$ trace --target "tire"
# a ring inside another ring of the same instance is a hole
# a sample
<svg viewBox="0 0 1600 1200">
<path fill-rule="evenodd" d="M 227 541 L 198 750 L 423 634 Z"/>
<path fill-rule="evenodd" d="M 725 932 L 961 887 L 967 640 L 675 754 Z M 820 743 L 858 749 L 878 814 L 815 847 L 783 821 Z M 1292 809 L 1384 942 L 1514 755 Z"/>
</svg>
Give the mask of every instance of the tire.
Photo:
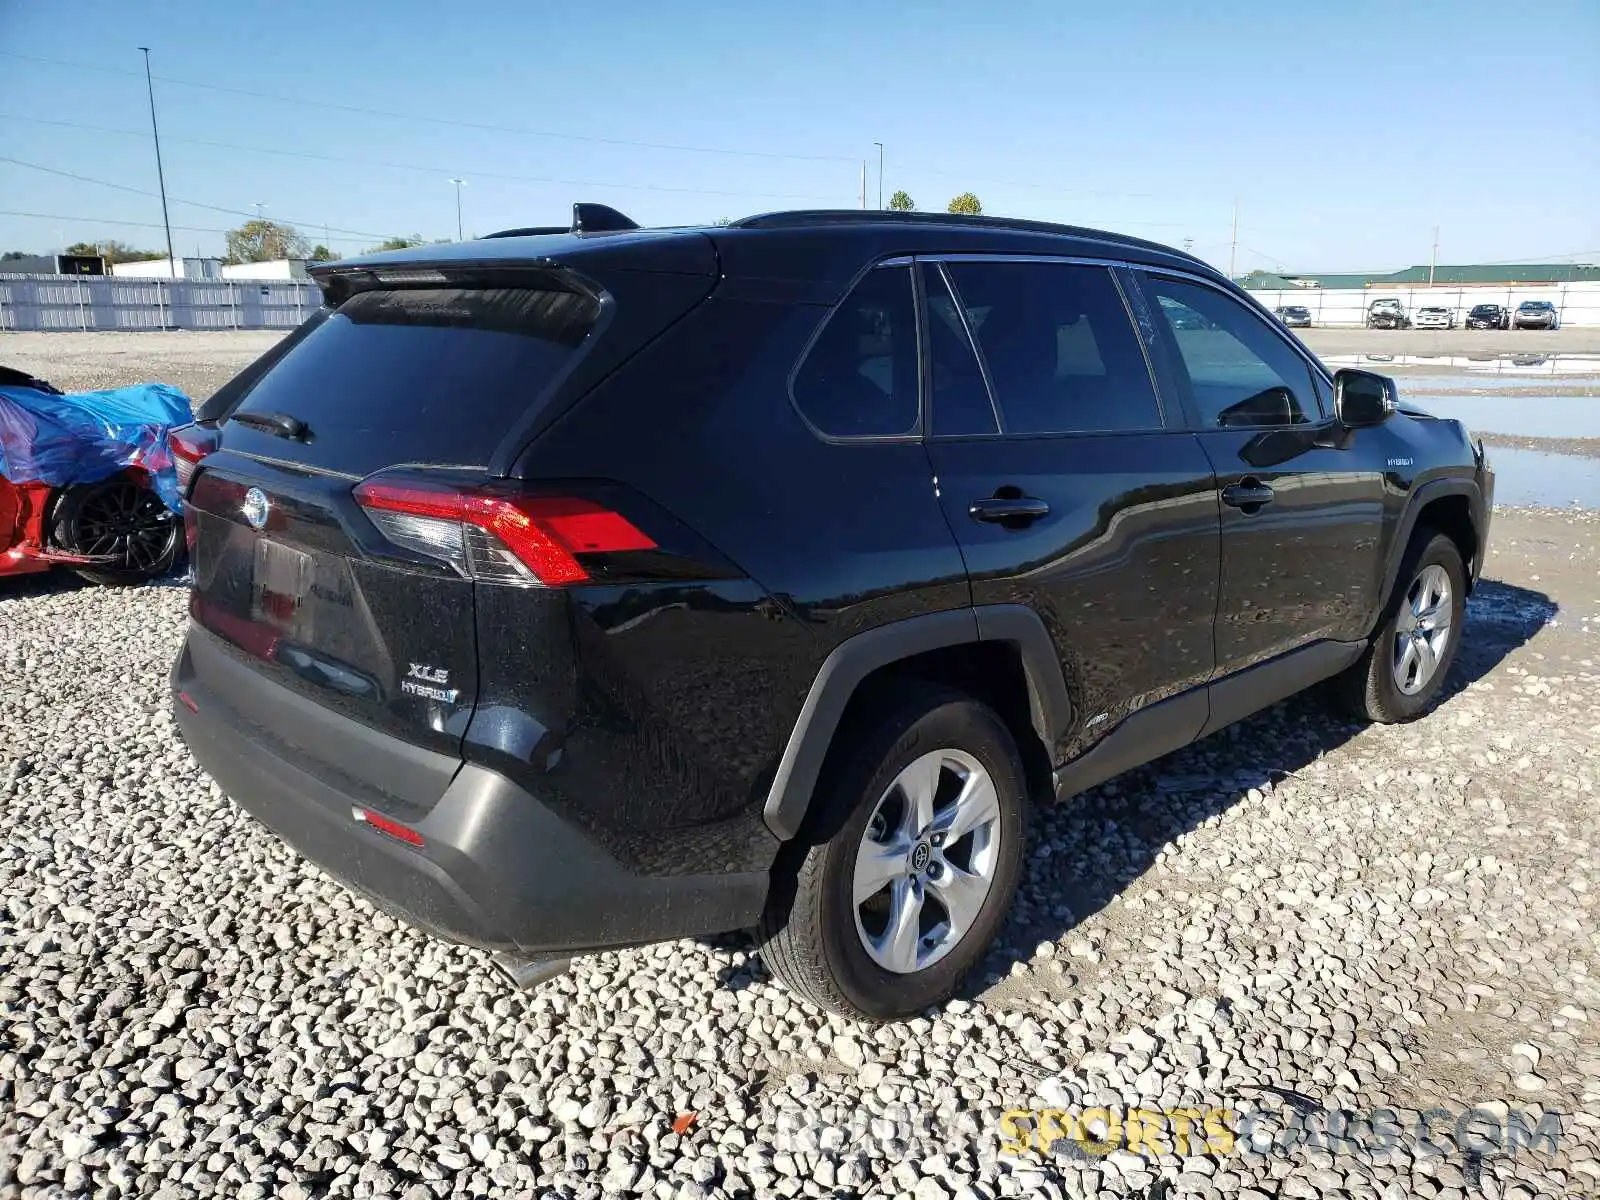
<svg viewBox="0 0 1600 1200">
<path fill-rule="evenodd" d="M 835 749 L 802 834 L 784 850 L 758 934 L 765 963 L 792 990 L 823 1009 L 851 1018 L 880 1022 L 908 1017 L 949 998 L 988 948 L 1012 905 L 1025 855 L 1028 804 L 1024 768 L 1015 741 L 995 712 L 963 693 L 935 684 L 896 692 L 874 711 L 884 714 Z M 979 822 L 974 829 L 940 845 L 937 826 L 960 812 Z M 893 916 L 915 904 L 919 923 L 898 926 L 910 936 L 894 938 Z M 920 812 L 935 814 L 932 826 L 916 820 L 908 795 L 930 795 Z M 861 868 L 863 881 L 885 879 L 879 890 L 855 891 Z M 992 786 L 992 805 L 984 802 L 981 772 Z M 944 903 L 948 895 L 968 910 L 958 915 Z M 987 880 L 981 897 L 969 880 Z M 907 834 L 917 824 L 934 833 Z"/>
<path fill-rule="evenodd" d="M 1362 657 L 1336 680 L 1346 706 L 1356 717 L 1380 723 L 1398 723 L 1414 720 L 1426 712 L 1445 681 L 1460 644 L 1465 612 L 1466 574 L 1460 551 L 1451 538 L 1426 527 L 1415 532 L 1374 636 Z M 1442 579 L 1449 597 L 1429 606 L 1426 597 L 1438 595 L 1436 586 Z M 1427 630 L 1413 632 L 1420 597 Z M 1404 656 L 1402 638 L 1409 636 L 1417 644 Z M 1439 639 L 1441 616 L 1448 621 Z M 1432 669 L 1422 670 L 1431 656 Z M 1402 687 L 1402 673 L 1409 683 Z"/>
<path fill-rule="evenodd" d="M 73 568 L 80 577 L 103 586 L 130 586 L 165 576 L 177 566 L 184 548 L 183 523 L 142 480 L 123 475 L 94 484 L 70 487 L 61 492 L 51 518 L 51 545 L 74 554 L 112 556 L 108 563 Z"/>
</svg>

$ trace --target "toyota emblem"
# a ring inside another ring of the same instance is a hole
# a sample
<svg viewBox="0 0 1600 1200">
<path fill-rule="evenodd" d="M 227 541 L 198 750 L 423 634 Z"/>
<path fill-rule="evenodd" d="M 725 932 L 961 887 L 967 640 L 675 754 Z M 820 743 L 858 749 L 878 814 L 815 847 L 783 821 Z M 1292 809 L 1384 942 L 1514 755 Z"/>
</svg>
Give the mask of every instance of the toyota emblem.
<svg viewBox="0 0 1600 1200">
<path fill-rule="evenodd" d="M 266 526 L 270 511 L 270 502 L 264 492 L 256 487 L 251 487 L 245 494 L 240 510 L 246 522 L 255 530 L 261 530 Z"/>
</svg>

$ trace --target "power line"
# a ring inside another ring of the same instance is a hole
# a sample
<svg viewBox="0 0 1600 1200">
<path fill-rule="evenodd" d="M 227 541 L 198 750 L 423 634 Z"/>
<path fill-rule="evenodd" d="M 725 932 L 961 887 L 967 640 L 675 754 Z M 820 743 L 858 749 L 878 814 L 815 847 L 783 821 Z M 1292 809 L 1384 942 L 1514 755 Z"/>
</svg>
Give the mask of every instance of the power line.
<svg viewBox="0 0 1600 1200">
<path fill-rule="evenodd" d="M 6 156 L 0 156 L 2 162 L 78 181 L 97 185 L 152 198 L 156 197 L 158 193 L 24 161 Z M 173 197 L 169 197 L 173 202 L 230 215 L 254 218 L 257 213 Z M 325 226 L 328 230 L 357 235 L 361 237 L 383 239 L 395 235 L 387 233 L 377 233 L 337 227 Z M 285 219 L 284 223 L 295 225 L 313 225 L 318 223 Z"/>
<path fill-rule="evenodd" d="M 530 176 L 501 172 L 471 171 L 475 178 L 581 187 L 677 193 L 738 198 L 743 197 L 777 199 L 833 200 L 835 196 L 819 194 L 719 190 Z M 357 159 L 270 147 L 251 146 L 205 139 L 174 137 L 169 134 L 167 141 L 252 153 L 266 154 L 353 166 L 413 171 L 435 174 L 452 169 L 438 164 L 419 164 Z M 52 119 L 0 113 L 0 119 L 143 138 L 149 136 L 141 131 Z"/>
<path fill-rule="evenodd" d="M 162 223 L 123 220 L 118 218 L 90 217 L 0 209 L 0 216 L 106 226 L 157 229 L 163 228 Z M 224 234 L 232 231 L 223 228 L 173 225 L 172 229 L 185 232 L 215 233 Z M 329 236 L 324 240 L 333 242 L 370 243 L 371 237 Z"/>
<path fill-rule="evenodd" d="M 854 155 L 808 155 L 667 143 L 658 143 L 593 135 L 580 135 L 378 109 L 303 98 L 167 76 L 154 76 L 164 83 L 348 113 L 486 131 L 579 142 L 690 153 L 812 162 L 856 162 Z M 119 69 L 30 55 L 12 51 L 0 51 L 0 55 L 18 60 L 75 70 L 86 70 L 119 75 L 131 74 Z"/>
</svg>

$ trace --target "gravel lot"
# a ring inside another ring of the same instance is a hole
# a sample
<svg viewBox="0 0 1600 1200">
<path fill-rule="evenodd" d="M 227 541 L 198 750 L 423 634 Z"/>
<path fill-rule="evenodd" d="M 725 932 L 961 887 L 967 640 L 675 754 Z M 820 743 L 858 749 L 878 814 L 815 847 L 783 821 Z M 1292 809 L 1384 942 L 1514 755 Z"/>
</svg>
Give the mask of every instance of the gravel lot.
<svg viewBox="0 0 1600 1200">
<path fill-rule="evenodd" d="M 534 993 L 511 993 L 477 952 L 430 942 L 353 897 L 231 807 L 174 739 L 164 681 L 185 623 L 182 587 L 97 591 L 58 577 L 0 581 L 0 586 L 0 1196 L 289 1197 L 900 1195 L 929 1200 L 1017 1195 L 1494 1197 L 1504 1200 L 1600 1194 L 1600 816 L 1600 520 L 1588 512 L 1500 512 L 1491 555 L 1443 705 L 1409 727 L 1355 727 L 1304 696 L 1041 816 L 1021 899 L 1003 945 L 965 999 L 928 1018 L 876 1030 L 817 1015 L 773 983 L 740 935 L 595 956 Z M 1227 1108 L 1254 1135 L 1248 1149 L 1160 1135 L 1163 1154 L 1007 1153 L 1007 1109 Z M 1508 1107 L 1531 1127 L 1559 1112 L 1557 1145 L 1495 1149 Z M 1349 1141 L 1329 1140 L 1330 1110 L 1394 1109 L 1393 1139 L 1355 1120 Z M 1476 1105 L 1478 1132 L 1454 1118 Z"/>
</svg>

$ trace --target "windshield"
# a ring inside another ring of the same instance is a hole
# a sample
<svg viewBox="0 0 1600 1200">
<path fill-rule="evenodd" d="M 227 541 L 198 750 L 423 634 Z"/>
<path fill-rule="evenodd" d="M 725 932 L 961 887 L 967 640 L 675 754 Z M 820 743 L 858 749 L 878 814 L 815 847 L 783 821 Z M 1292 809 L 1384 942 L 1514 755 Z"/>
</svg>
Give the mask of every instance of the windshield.
<svg viewBox="0 0 1600 1200">
<path fill-rule="evenodd" d="M 1519 307 L 1521 311 L 1531 311 L 1547 309 L 1551 307 L 1550 302 L 1542 301 L 1530 301 L 1522 303 Z"/>
</svg>

